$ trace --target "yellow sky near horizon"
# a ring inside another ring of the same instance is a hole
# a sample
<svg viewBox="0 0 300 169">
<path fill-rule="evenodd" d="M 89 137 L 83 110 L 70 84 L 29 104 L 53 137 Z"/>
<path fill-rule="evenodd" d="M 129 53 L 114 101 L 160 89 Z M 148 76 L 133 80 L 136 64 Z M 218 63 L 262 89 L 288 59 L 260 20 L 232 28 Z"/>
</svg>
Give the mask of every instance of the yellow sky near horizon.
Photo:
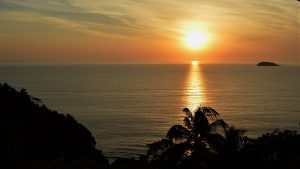
<svg viewBox="0 0 300 169">
<path fill-rule="evenodd" d="M 154 0 L 150 2 L 145 0 L 103 0 L 99 1 L 91 0 L 55 0 L 51 1 L 25 0 L 0 0 L 0 62 L 29 61 L 39 61 L 43 62 L 60 61 L 66 62 L 71 61 L 103 62 L 110 61 L 165 61 L 175 62 L 197 60 L 208 62 L 249 62 L 265 60 L 300 63 L 299 25 L 300 21 L 299 15 L 300 3 L 295 0 L 253 0 L 249 1 L 231 0 L 188 0 L 184 1 L 178 0 Z M 187 48 L 183 39 L 185 32 L 192 29 L 203 30 L 209 36 L 209 40 L 203 48 L 195 49 Z"/>
</svg>

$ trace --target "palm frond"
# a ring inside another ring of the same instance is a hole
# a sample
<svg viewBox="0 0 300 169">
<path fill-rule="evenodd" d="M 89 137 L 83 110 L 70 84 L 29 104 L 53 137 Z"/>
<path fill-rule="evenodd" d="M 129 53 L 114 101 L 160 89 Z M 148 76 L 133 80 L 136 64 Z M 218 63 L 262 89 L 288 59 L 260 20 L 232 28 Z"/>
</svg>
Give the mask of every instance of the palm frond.
<svg viewBox="0 0 300 169">
<path fill-rule="evenodd" d="M 225 130 L 226 129 L 229 127 L 227 123 L 223 120 L 221 119 L 219 119 L 215 121 L 210 124 L 209 125 L 209 126 L 211 130 L 215 129 L 219 129 L 217 128 Z"/>
<path fill-rule="evenodd" d="M 185 108 L 184 107 L 183 112 L 189 112 L 191 111 L 187 108 Z"/>
<path fill-rule="evenodd" d="M 192 129 L 193 128 L 193 124 L 190 118 L 186 117 L 184 117 L 183 121 L 185 126 L 189 129 Z"/>
<path fill-rule="evenodd" d="M 200 108 L 208 118 L 212 119 L 216 119 L 219 114 L 217 111 L 210 107 L 200 107 Z"/>
<path fill-rule="evenodd" d="M 184 108 L 183 111 L 184 113 L 185 111 L 186 117 L 191 118 L 192 118 L 193 114 L 192 113 L 188 108 Z"/>
<path fill-rule="evenodd" d="M 206 128 L 209 123 L 208 119 L 207 118 L 201 108 L 200 108 L 195 112 L 194 119 L 194 126 L 196 131 L 201 133 Z"/>
<path fill-rule="evenodd" d="M 169 129 L 169 130 L 167 134 L 167 137 L 170 141 L 171 139 L 174 144 L 177 144 L 187 141 L 190 135 L 190 131 L 188 129 L 181 125 L 175 125 L 173 126 Z"/>
</svg>

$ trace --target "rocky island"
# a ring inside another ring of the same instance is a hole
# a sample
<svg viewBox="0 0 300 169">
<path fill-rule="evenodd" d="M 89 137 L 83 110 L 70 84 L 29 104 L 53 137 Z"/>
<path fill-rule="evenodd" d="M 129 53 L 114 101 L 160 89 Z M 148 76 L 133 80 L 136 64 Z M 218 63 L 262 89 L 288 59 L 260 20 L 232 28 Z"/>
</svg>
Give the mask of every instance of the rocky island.
<svg viewBox="0 0 300 169">
<path fill-rule="evenodd" d="M 279 66 L 281 65 L 271 62 L 260 62 L 255 66 Z"/>
</svg>

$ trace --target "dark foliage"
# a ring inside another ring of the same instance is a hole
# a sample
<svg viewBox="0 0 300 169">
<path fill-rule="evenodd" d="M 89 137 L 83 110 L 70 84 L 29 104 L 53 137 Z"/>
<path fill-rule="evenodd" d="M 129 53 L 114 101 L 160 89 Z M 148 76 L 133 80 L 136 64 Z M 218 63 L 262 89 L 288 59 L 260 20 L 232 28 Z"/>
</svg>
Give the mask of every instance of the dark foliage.
<svg viewBox="0 0 300 169">
<path fill-rule="evenodd" d="M 6 84 L 0 84 L 0 134 L 1 132 L 0 147 L 1 163 L 8 165 L 12 168 L 81 168 L 91 168 L 84 165 L 90 163 L 88 166 L 94 166 L 96 167 L 108 165 L 107 159 L 103 156 L 101 151 L 94 148 L 96 143 L 90 132 L 84 126 L 79 123 L 70 115 L 64 115 L 48 109 L 45 105 L 41 105 L 41 100 L 28 95 L 24 88 L 18 91 Z"/>
<path fill-rule="evenodd" d="M 244 168 L 256 168 L 261 169 L 265 168 L 280 169 L 300 169 L 300 135 L 296 131 L 284 130 L 286 131 L 281 131 L 277 129 L 270 133 L 266 133 L 257 139 L 249 139 L 243 150 L 241 152 L 242 158 L 242 163 L 248 167 Z"/>
</svg>

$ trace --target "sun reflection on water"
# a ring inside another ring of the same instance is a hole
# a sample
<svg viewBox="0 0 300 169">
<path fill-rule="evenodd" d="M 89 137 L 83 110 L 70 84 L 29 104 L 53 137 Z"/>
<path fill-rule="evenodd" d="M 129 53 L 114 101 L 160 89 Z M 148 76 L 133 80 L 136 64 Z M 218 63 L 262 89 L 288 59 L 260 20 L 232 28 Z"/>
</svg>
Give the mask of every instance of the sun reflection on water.
<svg viewBox="0 0 300 169">
<path fill-rule="evenodd" d="M 205 100 L 203 93 L 203 87 L 201 73 L 201 69 L 199 64 L 197 63 L 196 65 L 193 61 L 192 64 L 191 63 L 190 68 L 187 80 L 187 84 L 186 89 L 187 89 L 185 94 L 186 98 L 184 98 L 186 101 L 186 105 L 184 105 L 192 110 L 196 108 L 198 107 L 196 106 L 202 105 L 202 104 Z"/>
</svg>

